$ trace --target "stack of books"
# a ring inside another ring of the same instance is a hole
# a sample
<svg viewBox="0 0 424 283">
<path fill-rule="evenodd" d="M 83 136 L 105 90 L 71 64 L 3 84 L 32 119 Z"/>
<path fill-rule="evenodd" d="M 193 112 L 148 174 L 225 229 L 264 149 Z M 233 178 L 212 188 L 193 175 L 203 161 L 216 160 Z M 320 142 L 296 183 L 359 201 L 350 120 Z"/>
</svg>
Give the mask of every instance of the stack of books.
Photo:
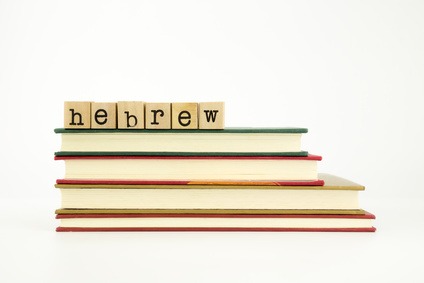
<svg viewBox="0 0 424 283">
<path fill-rule="evenodd" d="M 61 221 L 57 231 L 281 231 L 327 231 L 372 232 L 376 230 L 373 226 L 374 215 L 362 209 L 359 204 L 359 193 L 364 190 L 364 186 L 330 174 L 318 174 L 318 167 L 321 157 L 302 150 L 301 138 L 308 130 L 304 128 L 227 128 L 218 130 L 98 129 L 67 129 L 61 128 L 54 131 L 61 136 L 61 150 L 55 153 L 55 159 L 65 162 L 65 177 L 56 181 L 56 187 L 61 193 L 61 208 L 56 210 L 56 218 Z"/>
</svg>

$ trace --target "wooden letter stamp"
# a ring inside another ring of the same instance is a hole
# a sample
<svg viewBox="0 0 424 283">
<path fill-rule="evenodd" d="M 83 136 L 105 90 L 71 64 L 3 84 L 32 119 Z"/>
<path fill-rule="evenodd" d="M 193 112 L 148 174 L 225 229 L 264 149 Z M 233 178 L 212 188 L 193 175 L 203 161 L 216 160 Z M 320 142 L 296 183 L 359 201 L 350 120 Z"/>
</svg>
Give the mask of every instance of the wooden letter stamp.
<svg viewBox="0 0 424 283">
<path fill-rule="evenodd" d="M 76 102 L 66 101 L 64 104 L 64 129 L 73 129 L 77 128 L 84 129 L 91 129 L 91 102 Z"/>
<path fill-rule="evenodd" d="M 145 129 L 171 129 L 171 103 L 145 103 Z"/>
<path fill-rule="evenodd" d="M 118 129 L 145 129 L 144 114 L 144 102 L 136 101 L 118 101 L 117 106 L 117 111 Z"/>
<path fill-rule="evenodd" d="M 198 129 L 198 103 L 172 103 L 172 129 Z"/>
<path fill-rule="evenodd" d="M 91 105 L 91 129 L 116 129 L 117 125 L 116 107 L 117 103 L 111 103 L 103 102 L 99 103 L 93 102 Z"/>
<path fill-rule="evenodd" d="M 224 102 L 200 102 L 199 105 L 199 129 L 224 129 L 225 125 L 224 121 L 225 117 L 224 113 Z"/>
</svg>

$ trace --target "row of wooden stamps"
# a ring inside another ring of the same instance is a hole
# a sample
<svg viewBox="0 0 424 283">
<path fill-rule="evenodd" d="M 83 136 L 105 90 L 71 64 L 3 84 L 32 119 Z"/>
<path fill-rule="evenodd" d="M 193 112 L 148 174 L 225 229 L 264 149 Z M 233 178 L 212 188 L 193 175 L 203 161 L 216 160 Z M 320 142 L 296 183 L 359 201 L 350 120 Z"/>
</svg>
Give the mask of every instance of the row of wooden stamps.
<svg viewBox="0 0 424 283">
<path fill-rule="evenodd" d="M 224 129 L 224 102 L 203 102 L 197 103 L 193 102 L 185 103 L 180 102 L 174 103 L 153 103 L 138 101 L 98 102 L 72 101 L 66 101 L 64 104 L 64 128 L 69 129 Z"/>
</svg>

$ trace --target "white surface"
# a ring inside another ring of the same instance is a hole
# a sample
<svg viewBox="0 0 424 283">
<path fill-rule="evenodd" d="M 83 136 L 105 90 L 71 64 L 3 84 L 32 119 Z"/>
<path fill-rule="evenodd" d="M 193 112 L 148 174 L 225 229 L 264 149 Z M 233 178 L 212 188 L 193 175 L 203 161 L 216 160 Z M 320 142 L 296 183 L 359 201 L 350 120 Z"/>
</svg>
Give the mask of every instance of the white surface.
<svg viewBox="0 0 424 283">
<path fill-rule="evenodd" d="M 227 281 L 254 282 L 372 282 L 422 282 L 424 275 L 419 258 L 424 252 L 423 237 L 424 189 L 421 181 L 424 137 L 422 132 L 424 89 L 424 2 L 420 1 L 228 1 L 68 1 L 0 1 L 0 92 L 2 99 L 0 118 L 4 128 L 1 132 L 2 185 L 0 191 L 0 282 L 98 282 L 147 280 L 151 282 L 223 282 Z M 52 129 L 62 126 L 62 107 L 65 100 L 117 101 L 122 100 L 167 101 L 226 101 L 226 126 L 297 126 L 310 128 L 303 140 L 303 149 L 324 156 L 318 171 L 337 174 L 367 186 L 360 198 L 361 206 L 377 215 L 376 234 L 300 233 L 89 233 L 56 234 L 53 210 L 59 206 L 59 194 L 53 187 L 54 179 L 63 177 L 63 165 L 53 161 L 53 152 L 59 150 L 60 140 Z"/>
<path fill-rule="evenodd" d="M 131 282 L 144 280 L 148 282 L 339 282 L 421 282 L 423 277 L 421 257 L 423 252 L 422 203 L 400 200 L 396 208 L 387 204 L 374 202 L 371 206 L 379 217 L 376 223 L 379 230 L 375 233 L 236 233 L 229 232 L 205 233 L 168 232 L 128 233 L 55 233 L 53 229 L 57 223 L 52 217 L 52 211 L 55 207 L 52 202 L 34 201 L 1 203 L 0 216 L 2 226 L 0 247 L 1 251 L 1 279 L 5 282 L 79 282 Z M 12 221 L 6 217 L 11 215 L 15 216 Z M 405 212 L 412 213 L 405 217 Z"/>
</svg>

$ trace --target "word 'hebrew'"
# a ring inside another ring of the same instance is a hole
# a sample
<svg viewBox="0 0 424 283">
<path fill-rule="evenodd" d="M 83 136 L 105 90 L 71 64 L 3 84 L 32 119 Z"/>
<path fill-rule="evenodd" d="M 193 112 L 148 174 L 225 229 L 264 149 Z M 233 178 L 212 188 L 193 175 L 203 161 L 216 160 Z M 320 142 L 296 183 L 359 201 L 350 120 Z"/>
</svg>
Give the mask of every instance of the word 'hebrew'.
<svg viewBox="0 0 424 283">
<path fill-rule="evenodd" d="M 64 128 L 69 129 L 171 129 L 224 129 L 224 102 L 179 103 L 152 103 L 137 101 L 103 102 L 74 102 L 68 101 L 64 103 Z"/>
</svg>

